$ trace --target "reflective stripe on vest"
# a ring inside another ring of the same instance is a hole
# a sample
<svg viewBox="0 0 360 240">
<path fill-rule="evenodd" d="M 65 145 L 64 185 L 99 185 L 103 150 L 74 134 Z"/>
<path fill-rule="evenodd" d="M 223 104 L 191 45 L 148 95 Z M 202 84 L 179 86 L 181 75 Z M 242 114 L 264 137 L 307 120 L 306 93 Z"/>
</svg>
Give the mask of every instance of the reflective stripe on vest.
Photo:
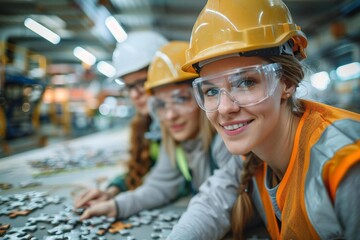
<svg viewBox="0 0 360 240">
<path fill-rule="evenodd" d="M 190 182 L 192 179 L 191 175 L 189 171 L 188 162 L 187 164 L 186 156 L 182 147 L 177 146 L 176 149 L 176 160 L 179 168 L 182 174 L 185 178 L 186 180 Z"/>
<path fill-rule="evenodd" d="M 160 145 L 158 142 L 154 141 L 150 141 L 150 158 L 154 161 L 156 161 L 159 155 L 160 148 L 159 144 Z"/>
<path fill-rule="evenodd" d="M 180 170 L 180 171 L 185 178 L 186 180 L 190 182 L 192 179 L 191 173 L 190 173 L 184 150 L 179 146 L 177 146 L 176 149 L 176 161 Z M 218 168 L 217 164 L 216 163 L 212 157 L 212 154 L 210 154 L 210 171 L 211 175 L 213 174 L 214 170 Z M 210 151 L 211 153 L 211 150 Z"/>
<path fill-rule="evenodd" d="M 305 203 L 309 219 L 313 225 L 314 228 L 319 235 L 321 239 L 329 239 L 334 237 L 343 235 L 341 227 L 339 223 L 326 187 L 323 182 L 322 173 L 323 168 L 326 162 L 330 160 L 335 153 L 347 145 L 354 144 L 359 137 L 360 133 L 360 124 L 356 121 L 348 119 L 344 119 L 335 122 L 327 127 L 318 141 L 311 149 L 311 159 L 308 172 L 306 176 L 305 187 Z"/>
</svg>

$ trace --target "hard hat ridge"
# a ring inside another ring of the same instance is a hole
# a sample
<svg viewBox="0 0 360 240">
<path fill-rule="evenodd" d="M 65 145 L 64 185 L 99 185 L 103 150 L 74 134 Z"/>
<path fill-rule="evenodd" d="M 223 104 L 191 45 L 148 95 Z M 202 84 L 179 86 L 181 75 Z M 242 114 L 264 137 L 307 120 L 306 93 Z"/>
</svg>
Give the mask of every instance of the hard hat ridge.
<svg viewBox="0 0 360 240">
<path fill-rule="evenodd" d="M 153 88 L 172 83 L 177 83 L 186 81 L 191 80 L 199 76 L 193 73 L 189 73 L 182 71 L 181 67 L 185 62 L 185 50 L 189 47 L 189 43 L 184 41 L 172 41 L 162 47 L 157 51 L 148 71 L 148 77 L 146 82 L 144 86 L 146 90 L 150 93 Z"/>
<path fill-rule="evenodd" d="M 292 17 L 286 5 L 280 0 L 228 0 L 224 1 L 220 0 L 209 0 L 199 15 L 193 29 L 189 48 L 186 52 L 186 62 L 183 67 L 183 71 L 194 72 L 193 66 L 204 60 L 224 55 L 235 53 L 245 56 L 280 55 L 289 55 L 290 53 L 299 59 L 304 59 L 306 55 L 304 50 L 307 45 L 307 40 L 305 35 L 297 25 L 293 22 Z"/>
</svg>

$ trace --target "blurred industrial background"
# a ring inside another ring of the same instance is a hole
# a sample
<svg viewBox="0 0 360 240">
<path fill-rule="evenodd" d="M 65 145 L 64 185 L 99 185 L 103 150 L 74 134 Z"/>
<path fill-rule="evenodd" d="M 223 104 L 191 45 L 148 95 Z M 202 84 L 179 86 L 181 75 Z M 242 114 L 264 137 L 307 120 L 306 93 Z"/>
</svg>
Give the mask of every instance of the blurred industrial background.
<svg viewBox="0 0 360 240">
<path fill-rule="evenodd" d="M 51 143 L 121 126 L 126 126 L 134 111 L 128 99 L 117 84 L 108 80 L 115 73 L 111 63 L 112 55 L 117 43 L 123 41 L 111 33 L 107 26 L 121 26 L 126 33 L 138 30 L 152 29 L 159 32 L 170 40 L 189 40 L 193 24 L 207 0 L 0 0 L 0 145 L 0 157 L 9 155 L 28 149 L 41 147 Z M 309 67 L 305 87 L 299 90 L 299 95 L 360 113 L 360 0 L 284 0 L 292 13 L 294 21 L 301 26 L 309 39 L 308 58 L 305 62 Z M 48 40 L 31 30 L 33 26 L 40 26 L 51 30 L 52 36 Z M 79 60 L 80 54 L 86 50 L 91 58 Z"/>
</svg>

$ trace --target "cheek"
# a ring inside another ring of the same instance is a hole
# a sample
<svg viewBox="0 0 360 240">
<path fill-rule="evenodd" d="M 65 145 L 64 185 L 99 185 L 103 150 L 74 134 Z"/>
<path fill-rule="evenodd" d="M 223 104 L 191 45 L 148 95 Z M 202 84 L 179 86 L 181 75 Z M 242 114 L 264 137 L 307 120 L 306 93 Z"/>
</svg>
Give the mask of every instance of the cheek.
<svg viewBox="0 0 360 240">
<path fill-rule="evenodd" d="M 170 121 L 166 119 L 161 119 L 160 122 L 161 125 L 165 127 L 168 131 L 170 131 L 171 121 Z"/>
<path fill-rule="evenodd" d="M 207 111 L 206 116 L 210 122 L 215 128 L 216 126 L 215 121 L 217 113 L 216 115 L 216 112 L 214 112 L 208 113 Z"/>
<path fill-rule="evenodd" d="M 187 116 L 189 116 L 188 120 L 190 124 L 192 127 L 192 129 L 194 129 L 198 130 L 201 123 L 200 122 L 200 111 L 199 109 L 195 109 Z"/>
</svg>

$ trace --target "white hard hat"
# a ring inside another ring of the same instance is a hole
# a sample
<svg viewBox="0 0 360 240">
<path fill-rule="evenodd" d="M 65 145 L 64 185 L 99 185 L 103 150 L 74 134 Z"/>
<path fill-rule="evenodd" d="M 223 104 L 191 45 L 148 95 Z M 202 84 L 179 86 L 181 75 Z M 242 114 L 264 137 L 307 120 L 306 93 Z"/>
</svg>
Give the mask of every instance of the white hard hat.
<svg viewBox="0 0 360 240">
<path fill-rule="evenodd" d="M 162 46 L 168 42 L 163 36 L 156 32 L 147 30 L 149 31 L 142 31 L 130 32 L 127 38 L 124 42 L 118 43 L 116 48 L 114 51 L 112 61 L 113 65 L 116 69 L 116 73 L 113 79 L 115 79 L 149 66 L 157 50 Z"/>
</svg>

